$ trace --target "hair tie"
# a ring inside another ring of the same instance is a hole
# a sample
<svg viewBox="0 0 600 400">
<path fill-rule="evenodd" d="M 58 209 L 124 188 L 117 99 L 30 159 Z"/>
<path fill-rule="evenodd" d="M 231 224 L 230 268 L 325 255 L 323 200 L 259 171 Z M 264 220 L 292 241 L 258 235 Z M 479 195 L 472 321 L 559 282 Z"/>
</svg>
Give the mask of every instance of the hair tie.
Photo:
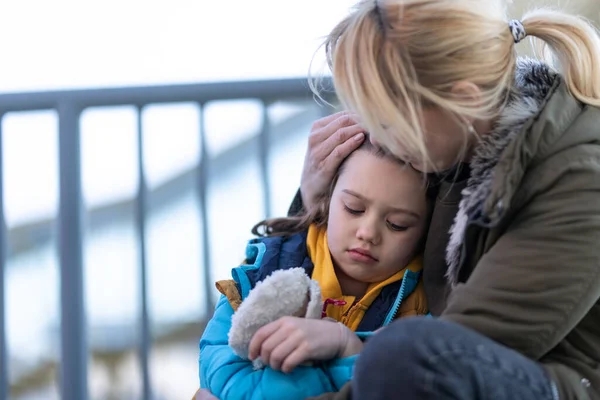
<svg viewBox="0 0 600 400">
<path fill-rule="evenodd" d="M 374 11 L 376 18 L 378 24 L 383 31 L 387 29 L 391 29 L 391 24 L 387 23 L 386 24 L 386 19 L 384 15 L 384 11 L 379 4 L 379 0 L 375 0 L 374 7 Z"/>
<path fill-rule="evenodd" d="M 523 25 L 521 21 L 514 19 L 508 22 L 509 27 L 514 40 L 515 44 L 520 42 L 522 40 L 527 36 L 527 34 Z"/>
</svg>

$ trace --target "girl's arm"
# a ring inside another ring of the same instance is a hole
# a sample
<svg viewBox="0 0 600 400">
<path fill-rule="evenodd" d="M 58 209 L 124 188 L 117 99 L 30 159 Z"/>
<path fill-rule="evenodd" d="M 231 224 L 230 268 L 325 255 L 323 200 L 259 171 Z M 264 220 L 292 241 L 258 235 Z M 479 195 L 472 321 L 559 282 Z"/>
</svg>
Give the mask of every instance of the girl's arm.
<svg viewBox="0 0 600 400">
<path fill-rule="evenodd" d="M 299 366 L 288 374 L 267 367 L 259 370 L 254 370 L 251 362 L 236 355 L 228 345 L 228 335 L 231 325 L 231 318 L 234 312 L 226 297 L 222 296 L 218 303 L 213 317 L 209 322 L 200 341 L 200 379 L 201 387 L 208 389 L 218 398 L 222 400 L 245 399 L 279 399 L 283 397 L 287 399 L 303 399 L 327 392 L 336 391 L 345 383 L 350 380 L 356 356 L 334 360 L 315 366 Z"/>
</svg>

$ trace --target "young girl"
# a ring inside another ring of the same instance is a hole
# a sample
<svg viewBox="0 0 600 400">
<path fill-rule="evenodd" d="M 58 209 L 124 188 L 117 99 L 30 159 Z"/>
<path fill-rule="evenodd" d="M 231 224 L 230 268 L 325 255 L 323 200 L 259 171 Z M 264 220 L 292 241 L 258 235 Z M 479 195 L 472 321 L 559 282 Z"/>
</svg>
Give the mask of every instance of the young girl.
<svg viewBox="0 0 600 400">
<path fill-rule="evenodd" d="M 363 345 L 359 338 L 388 324 L 397 317 L 427 314 L 426 300 L 419 280 L 421 268 L 419 255 L 424 231 L 428 221 L 427 189 L 422 175 L 400 161 L 365 141 L 340 167 L 327 196 L 323 197 L 300 217 L 266 220 L 252 229 L 255 234 L 264 233 L 267 237 L 251 240 L 248 247 L 246 264 L 233 270 L 234 281 L 220 281 L 217 286 L 223 294 L 200 342 L 200 386 L 209 389 L 218 399 L 301 399 L 338 389 L 351 378 L 354 362 Z M 250 361 L 238 357 L 228 345 L 228 335 L 234 310 L 254 286 L 275 271 L 299 267 L 320 284 L 323 300 L 330 299 L 339 302 L 326 308 L 328 319 L 317 320 L 292 317 L 285 317 L 263 327 L 254 336 L 250 345 Z M 251 360 L 259 357 L 268 367 L 254 371 Z M 305 361 L 322 361 L 308 365 Z"/>
</svg>

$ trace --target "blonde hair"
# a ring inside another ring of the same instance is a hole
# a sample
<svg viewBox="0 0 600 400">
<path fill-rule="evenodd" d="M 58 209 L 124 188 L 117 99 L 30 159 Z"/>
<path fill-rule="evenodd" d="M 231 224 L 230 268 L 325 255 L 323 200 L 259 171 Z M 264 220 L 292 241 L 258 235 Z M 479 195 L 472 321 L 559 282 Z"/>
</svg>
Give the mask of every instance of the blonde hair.
<svg viewBox="0 0 600 400">
<path fill-rule="evenodd" d="M 422 109 L 426 106 L 434 106 L 461 120 L 490 119 L 498 115 L 505 105 L 514 82 L 517 57 L 513 39 L 501 0 L 363 0 L 355 6 L 353 12 L 336 26 L 325 41 L 327 59 L 333 74 L 335 89 L 344 107 L 358 114 L 362 125 L 382 144 L 398 155 L 406 151 L 422 156 L 423 160 L 429 161 L 422 129 Z M 570 91 L 580 102 L 600 107 L 600 38 L 594 28 L 582 18 L 551 10 L 537 10 L 526 14 L 521 21 L 528 36 L 536 40 L 538 49 L 547 46 L 553 54 L 544 53 L 547 62 L 557 61 Z M 453 90 L 455 83 L 465 81 L 477 85 L 481 92 L 480 97 L 462 95 Z"/>
</svg>

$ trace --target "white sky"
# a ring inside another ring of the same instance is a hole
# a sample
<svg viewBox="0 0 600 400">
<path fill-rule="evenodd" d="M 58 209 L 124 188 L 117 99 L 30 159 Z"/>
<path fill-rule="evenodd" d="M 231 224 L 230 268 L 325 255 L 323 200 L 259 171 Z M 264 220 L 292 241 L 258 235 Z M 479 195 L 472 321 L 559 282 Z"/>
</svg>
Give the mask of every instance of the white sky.
<svg viewBox="0 0 600 400">
<path fill-rule="evenodd" d="M 147 0 L 3 0 L 0 14 L 0 92 L 54 88 L 112 86 L 260 78 L 279 76 L 304 76 L 320 40 L 347 11 L 354 0 L 308 0 L 300 1 L 272 0 L 171 0 L 167 1 Z"/>
</svg>

